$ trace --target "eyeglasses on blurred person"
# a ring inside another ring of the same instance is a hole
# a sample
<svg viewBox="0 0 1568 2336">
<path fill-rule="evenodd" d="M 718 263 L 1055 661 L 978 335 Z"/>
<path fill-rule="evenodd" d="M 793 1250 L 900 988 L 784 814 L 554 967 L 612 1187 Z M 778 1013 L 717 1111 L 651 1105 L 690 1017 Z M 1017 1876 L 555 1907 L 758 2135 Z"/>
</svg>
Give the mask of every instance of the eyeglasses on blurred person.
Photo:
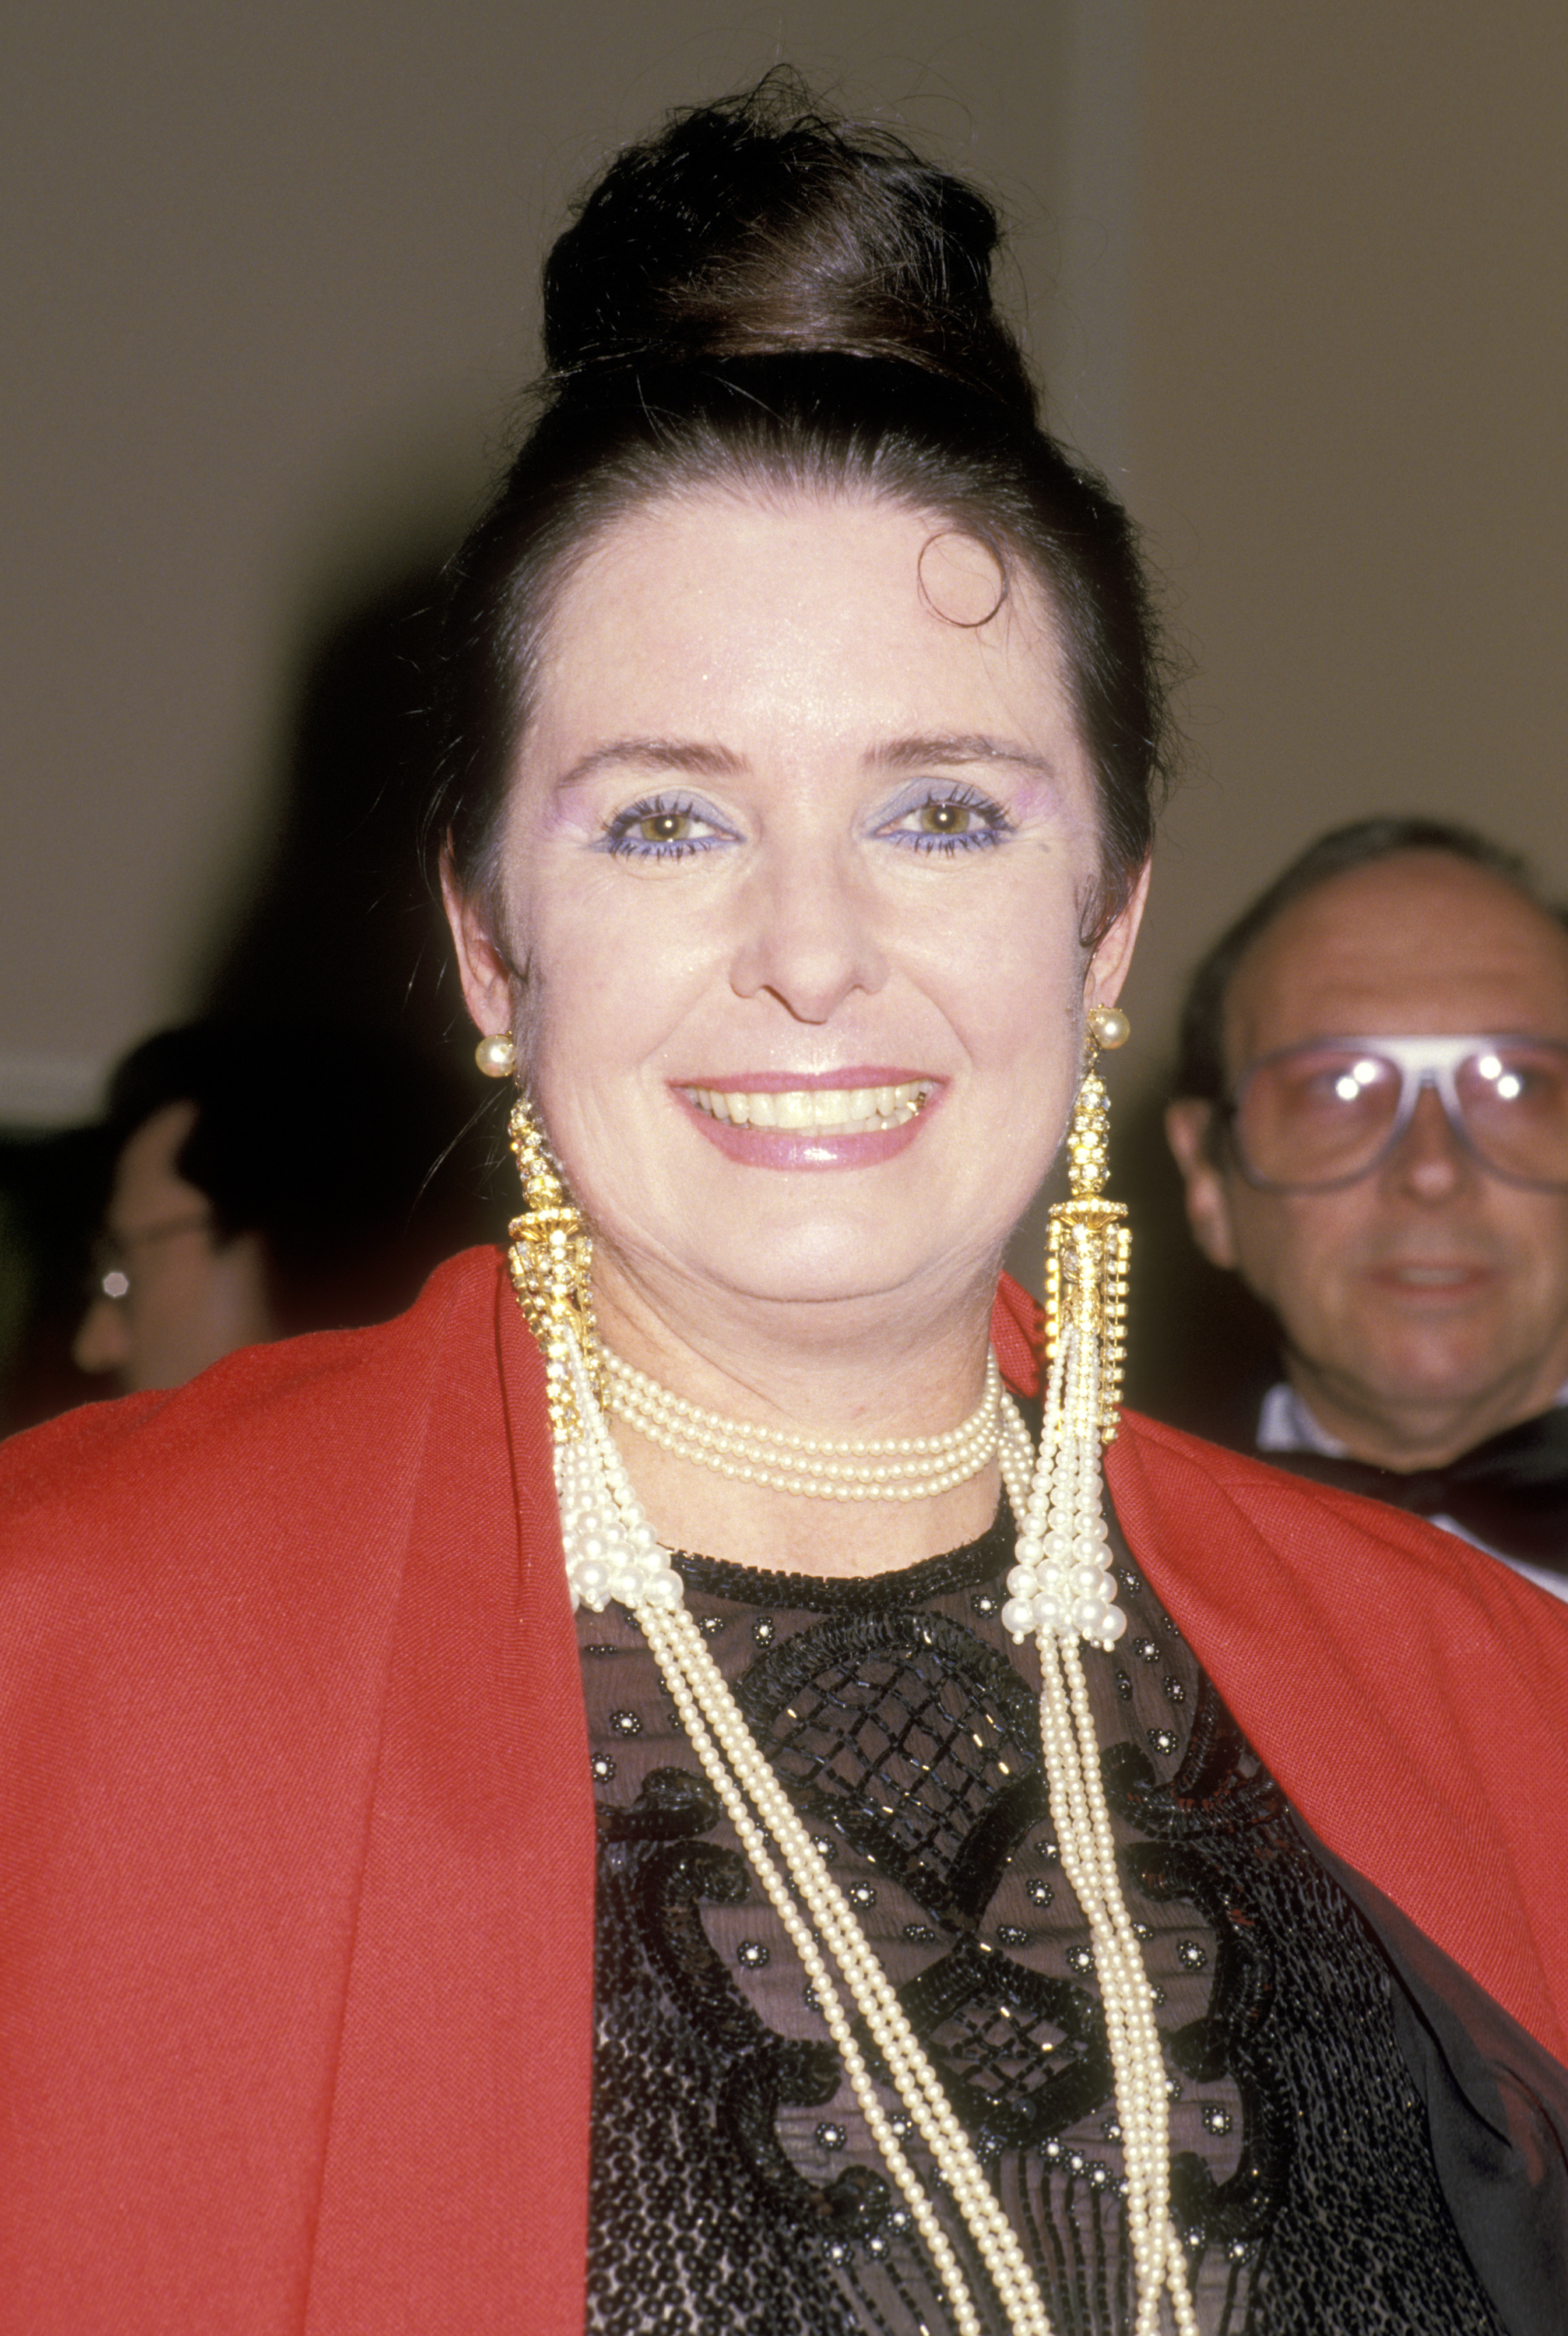
<svg viewBox="0 0 1568 2336">
<path fill-rule="evenodd" d="M 1430 1089 L 1440 1103 L 1453 1134 L 1495 1177 L 1546 1191 L 1568 1191 L 1568 1043 L 1495 1034 L 1322 1038 L 1287 1047 L 1248 1065 L 1223 1106 L 1230 1143 L 1242 1174 L 1261 1190 L 1326 1191 L 1372 1174 L 1398 1147 L 1424 1093 Z"/>
</svg>

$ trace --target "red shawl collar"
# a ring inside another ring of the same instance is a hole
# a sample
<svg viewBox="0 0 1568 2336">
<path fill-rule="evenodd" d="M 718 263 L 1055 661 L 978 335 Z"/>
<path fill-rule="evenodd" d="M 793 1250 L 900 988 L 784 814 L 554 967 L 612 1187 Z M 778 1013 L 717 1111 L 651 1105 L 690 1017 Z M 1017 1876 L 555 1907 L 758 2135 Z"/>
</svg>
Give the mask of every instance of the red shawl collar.
<svg viewBox="0 0 1568 2336">
<path fill-rule="evenodd" d="M 491 1254 L 474 1251 L 442 1270 L 411 1316 L 384 1329 L 252 1350 L 175 1395 L 88 1407 L 0 1454 L 0 2325 L 43 2336 L 224 2330 L 227 2336 L 576 2334 L 581 2329 L 591 2010 L 593 1831 L 576 1648 L 562 1577 L 538 1359 Z M 1116 1507 L 1140 1562 L 1307 1819 L 1561 2057 L 1568 2021 L 1568 1765 L 1560 1718 L 1568 1675 L 1568 1612 L 1519 1579 L 1420 1525 L 1130 1418 L 1110 1457 Z M 995 1332 L 1015 1383 L 1032 1380 L 1027 1300 L 1004 1288 Z"/>
</svg>

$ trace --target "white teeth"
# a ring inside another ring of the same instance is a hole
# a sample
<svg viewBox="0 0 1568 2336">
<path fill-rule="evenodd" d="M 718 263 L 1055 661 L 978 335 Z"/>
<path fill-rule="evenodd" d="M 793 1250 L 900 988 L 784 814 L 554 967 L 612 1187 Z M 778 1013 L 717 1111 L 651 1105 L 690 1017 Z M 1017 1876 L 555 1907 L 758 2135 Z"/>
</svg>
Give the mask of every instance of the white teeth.
<svg viewBox="0 0 1568 2336">
<path fill-rule="evenodd" d="M 917 1081 L 881 1087 L 849 1090 L 821 1089 L 759 1092 L 712 1090 L 694 1087 L 682 1090 L 696 1106 L 718 1121 L 735 1124 L 837 1134 L 863 1134 L 881 1132 L 906 1124 L 930 1097 L 930 1083 Z"/>
</svg>

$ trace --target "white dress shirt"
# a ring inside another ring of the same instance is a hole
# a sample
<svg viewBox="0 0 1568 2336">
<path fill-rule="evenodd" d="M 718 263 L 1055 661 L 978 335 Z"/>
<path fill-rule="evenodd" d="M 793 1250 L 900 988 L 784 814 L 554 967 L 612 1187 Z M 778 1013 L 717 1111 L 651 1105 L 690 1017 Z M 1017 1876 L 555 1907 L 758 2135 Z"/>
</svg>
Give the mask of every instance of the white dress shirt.
<svg viewBox="0 0 1568 2336">
<path fill-rule="evenodd" d="M 1258 1453 L 1312 1452 L 1332 1458 L 1354 1458 L 1349 1446 L 1323 1428 L 1297 1390 L 1284 1381 L 1269 1387 L 1261 1407 L 1255 1439 Z M 1563 1601 L 1568 1603 L 1568 1577 L 1536 1566 L 1489 1546 L 1451 1517 L 1438 1514 L 1426 1521 L 1496 1558 Z M 1568 1387 L 1563 1387 L 1554 1399 L 1558 1406 L 1568 1406 Z"/>
</svg>

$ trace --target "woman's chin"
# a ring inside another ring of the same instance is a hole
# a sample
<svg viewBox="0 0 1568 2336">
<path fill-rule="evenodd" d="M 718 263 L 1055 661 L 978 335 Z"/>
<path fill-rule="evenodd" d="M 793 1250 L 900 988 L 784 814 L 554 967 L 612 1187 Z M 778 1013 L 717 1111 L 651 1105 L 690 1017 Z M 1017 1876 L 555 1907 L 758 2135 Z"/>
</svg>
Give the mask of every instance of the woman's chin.
<svg viewBox="0 0 1568 2336">
<path fill-rule="evenodd" d="M 696 1247 L 689 1223 L 662 1251 L 654 1278 L 721 1306 L 835 1309 L 864 1306 L 897 1308 L 901 1299 L 920 1292 L 928 1303 L 942 1290 L 984 1278 L 1000 1244 L 976 1246 L 970 1229 L 950 1226 L 946 1231 L 925 1212 L 918 1222 L 871 1219 L 857 1212 L 802 1216 L 788 1227 L 760 1211 L 720 1224 L 711 1212 L 705 1222 L 706 1239 Z M 634 1277 L 647 1288 L 648 1277 L 639 1270 Z"/>
</svg>

